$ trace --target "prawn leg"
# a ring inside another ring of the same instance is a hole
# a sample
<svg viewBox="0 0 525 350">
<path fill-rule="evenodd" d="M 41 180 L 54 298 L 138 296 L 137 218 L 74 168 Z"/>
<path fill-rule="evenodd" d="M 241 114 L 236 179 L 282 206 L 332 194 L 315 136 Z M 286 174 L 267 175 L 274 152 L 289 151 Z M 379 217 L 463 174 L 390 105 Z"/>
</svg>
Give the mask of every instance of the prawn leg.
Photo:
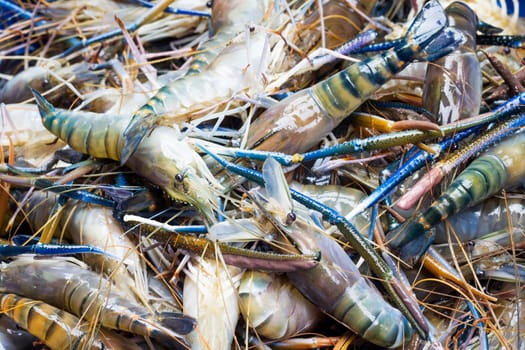
<svg viewBox="0 0 525 350">
<path fill-rule="evenodd" d="M 521 35 L 476 35 L 477 45 L 486 45 L 501 46 L 513 48 L 521 48 L 525 47 L 525 36 Z"/>
<path fill-rule="evenodd" d="M 195 237 L 182 234 L 184 227 L 173 226 L 147 219 L 130 215 L 124 215 L 124 221 L 136 221 L 142 223 L 145 230 L 150 230 L 149 226 L 156 228 L 152 232 L 154 238 L 160 241 L 168 242 L 176 248 L 186 250 L 209 259 L 215 259 L 219 252 L 226 264 L 244 268 L 268 271 L 283 272 L 293 271 L 299 269 L 309 269 L 315 266 L 319 258 L 319 255 L 279 254 L 260 252 L 233 246 L 220 242 L 215 242 L 209 239 Z"/>
<path fill-rule="evenodd" d="M 148 22 L 160 13 L 166 10 L 169 6 L 174 0 L 162 0 L 141 16 L 134 22 L 126 26 L 125 29 L 129 32 L 133 32 L 137 30 L 143 24 Z M 88 46 L 117 36 L 122 34 L 122 29 L 116 29 L 112 31 L 86 40 L 83 40 L 72 46 L 66 50 L 61 54 L 56 56 L 57 59 L 64 58 L 78 50 L 84 48 Z M 202 16 L 205 14 L 198 12 L 196 13 L 191 13 L 191 15 Z"/>
<path fill-rule="evenodd" d="M 83 253 L 104 255 L 115 260 L 119 260 L 121 259 L 107 252 L 103 249 L 97 246 L 82 244 L 68 244 L 46 243 L 34 243 L 36 240 L 27 235 L 17 235 L 12 238 L 13 245 L 0 245 L 0 256 L 14 256 L 22 254 L 47 255 L 60 255 L 83 254 Z"/>
<path fill-rule="evenodd" d="M 346 219 L 350 219 L 376 204 L 394 191 L 399 184 L 430 161 L 434 160 L 445 151 L 465 138 L 480 130 L 476 127 L 460 132 L 449 138 L 435 145 L 433 149 L 436 153 L 431 153 L 424 150 L 419 151 L 408 160 L 374 191 L 354 208 L 351 212 L 346 215 Z"/>
<path fill-rule="evenodd" d="M 34 14 L 28 11 L 16 4 L 11 1 L 5 0 L 0 0 L 0 6 L 2 17 L 6 15 L 6 18 L 2 18 L 2 23 L 0 23 L 0 29 L 4 28 L 3 22 L 7 21 L 8 26 L 15 18 L 21 18 L 25 20 L 31 20 L 34 18 Z M 80 40 L 76 38 L 69 38 L 65 40 L 70 46 L 74 46 L 80 44 Z M 35 27 L 45 26 L 50 23 L 41 19 L 34 23 Z M 24 49 L 18 49 L 13 55 L 24 55 Z M 29 45 L 29 52 L 34 51 L 37 47 L 34 45 Z M 48 31 L 48 28 L 44 29 Z"/>
<path fill-rule="evenodd" d="M 521 115 L 501 124 L 496 127 L 467 145 L 463 148 L 455 152 L 448 157 L 435 164 L 430 171 L 426 174 L 397 201 L 397 206 L 402 209 L 409 209 L 428 191 L 435 185 L 441 181 L 446 174 L 448 174 L 459 166 L 463 162 L 504 138 L 515 132 L 515 130 L 525 125 L 525 113 Z"/>
<path fill-rule="evenodd" d="M 58 184 L 50 180 L 42 178 L 16 176 L 0 174 L 0 179 L 8 183 L 19 186 L 36 187 L 43 190 L 51 191 L 67 198 L 75 199 L 90 203 L 112 208 L 117 205 L 114 201 L 87 191 L 81 190 L 77 190 L 74 186 Z"/>
<path fill-rule="evenodd" d="M 106 256 L 111 257 L 111 255 L 107 253 L 102 249 L 98 247 L 87 245 L 50 244 L 45 244 L 39 243 L 24 246 L 14 245 L 0 245 L 0 256 L 6 257 L 11 256 L 15 256 L 23 254 L 48 255 L 67 255 L 84 253 L 105 255 Z"/>
</svg>

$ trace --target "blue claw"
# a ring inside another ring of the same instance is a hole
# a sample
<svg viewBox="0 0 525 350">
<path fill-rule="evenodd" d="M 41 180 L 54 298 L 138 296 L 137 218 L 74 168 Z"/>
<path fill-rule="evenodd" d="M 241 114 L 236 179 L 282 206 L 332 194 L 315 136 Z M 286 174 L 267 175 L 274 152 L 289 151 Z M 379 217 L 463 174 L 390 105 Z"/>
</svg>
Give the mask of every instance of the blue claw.
<svg viewBox="0 0 525 350">
<path fill-rule="evenodd" d="M 279 152 L 272 152 L 252 150 L 232 149 L 221 149 L 220 153 L 229 156 L 263 161 L 269 157 L 272 157 L 284 166 L 289 166 L 297 163 L 306 162 L 326 157 L 383 149 L 388 147 L 420 142 L 433 137 L 435 138 L 441 136 L 437 131 L 404 130 L 399 132 L 378 135 L 363 139 L 355 139 L 329 147 L 301 154 L 291 155 Z M 521 114 L 525 109 L 525 92 L 514 97 L 495 109 L 492 115 L 484 120 L 482 124 L 471 123 L 460 126 L 453 124 L 441 128 L 442 132 L 446 134 L 454 134 L 462 130 L 467 130 L 479 125 L 486 125 L 491 122 L 504 120 L 515 114 Z"/>
<path fill-rule="evenodd" d="M 112 208 L 116 207 L 116 203 L 112 200 L 105 198 L 87 191 L 74 189 L 71 185 L 57 185 L 50 181 L 46 179 L 36 179 L 34 185 L 34 186 L 39 188 L 45 190 L 51 191 L 60 195 L 64 197 L 102 206 Z"/>
</svg>

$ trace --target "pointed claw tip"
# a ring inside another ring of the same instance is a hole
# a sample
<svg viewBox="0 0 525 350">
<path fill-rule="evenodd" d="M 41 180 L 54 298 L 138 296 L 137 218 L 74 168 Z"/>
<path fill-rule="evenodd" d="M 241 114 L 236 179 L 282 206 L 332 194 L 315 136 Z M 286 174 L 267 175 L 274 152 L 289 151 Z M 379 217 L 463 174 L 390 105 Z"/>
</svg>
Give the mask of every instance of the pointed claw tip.
<svg viewBox="0 0 525 350">
<path fill-rule="evenodd" d="M 36 102 L 37 105 L 41 115 L 43 116 L 48 114 L 54 111 L 54 106 L 46 100 L 46 99 L 41 93 L 36 90 L 32 88 L 30 88 L 32 93 L 35 98 Z"/>
<path fill-rule="evenodd" d="M 122 166 L 126 163 L 129 158 L 131 154 L 127 148 L 126 145 L 121 152 L 120 161 L 120 165 Z"/>
<path fill-rule="evenodd" d="M 121 153 L 121 165 L 122 165 L 127 162 L 127 161 L 133 154 L 137 149 L 142 141 L 144 137 L 144 135 L 138 135 L 132 136 L 124 132 L 125 143 L 123 149 Z"/>
</svg>

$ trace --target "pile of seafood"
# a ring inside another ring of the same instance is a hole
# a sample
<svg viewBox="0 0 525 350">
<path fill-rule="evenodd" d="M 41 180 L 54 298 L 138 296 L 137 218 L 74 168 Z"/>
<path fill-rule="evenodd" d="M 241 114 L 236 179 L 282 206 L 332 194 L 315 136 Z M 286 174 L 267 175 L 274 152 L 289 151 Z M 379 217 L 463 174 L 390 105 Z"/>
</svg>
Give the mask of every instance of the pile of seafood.
<svg viewBox="0 0 525 350">
<path fill-rule="evenodd" d="M 525 20 L 519 17 L 519 1 L 477 1 L 236 0 L 78 1 L 0 0 L 0 214 L 0 349 L 430 349 L 522 349 L 525 345 L 521 291 L 525 278 L 524 248 L 525 238 L 525 132 Z"/>
</svg>

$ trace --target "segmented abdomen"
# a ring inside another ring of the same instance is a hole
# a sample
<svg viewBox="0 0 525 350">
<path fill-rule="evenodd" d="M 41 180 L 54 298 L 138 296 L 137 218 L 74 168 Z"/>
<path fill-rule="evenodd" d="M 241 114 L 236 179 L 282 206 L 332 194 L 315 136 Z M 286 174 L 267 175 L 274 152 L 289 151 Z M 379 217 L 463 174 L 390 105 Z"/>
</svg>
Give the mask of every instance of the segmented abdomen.
<svg viewBox="0 0 525 350">
<path fill-rule="evenodd" d="M 78 318 L 69 313 L 43 302 L 21 297 L 15 294 L 1 294 L 0 302 L 1 308 L 1 312 L 11 318 L 30 333 L 40 339 L 49 347 L 54 350 L 85 349 L 105 349 L 107 348 L 103 343 L 96 339 L 91 339 L 88 332 L 89 328 L 89 324 L 80 322 Z"/>
<path fill-rule="evenodd" d="M 388 51 L 382 54 L 353 65 L 328 79 L 312 87 L 314 99 L 326 110 L 331 117 L 336 119 L 338 123 L 347 116 L 367 99 L 380 87 L 406 66 L 414 57 L 417 53 L 408 45 L 400 47 L 404 50 L 394 51 Z M 401 52 L 403 56 L 403 60 L 398 56 Z"/>
<path fill-rule="evenodd" d="M 116 116 L 112 119 L 107 116 L 89 112 L 73 112 L 60 110 L 56 110 L 44 97 L 37 92 L 33 91 L 35 97 L 41 114 L 42 122 L 46 128 L 77 151 L 99 158 L 107 158 L 119 160 L 123 146 L 122 134 L 125 127 L 129 120 L 129 117 L 123 116 Z"/>
<path fill-rule="evenodd" d="M 475 160 L 452 182 L 444 193 L 424 212 L 404 224 L 396 231 L 389 234 L 390 243 L 392 247 L 399 248 L 421 235 L 441 221 L 465 208 L 473 205 L 495 194 L 502 189 L 514 185 L 525 177 L 525 168 L 522 164 L 522 160 L 525 153 L 525 133 L 522 132 L 513 136 L 487 152 Z"/>
<path fill-rule="evenodd" d="M 0 271 L 0 291 L 16 293 L 32 299 L 41 299 L 57 307 L 62 308 L 77 316 L 81 316 L 90 321 L 98 321 L 104 326 L 111 329 L 118 329 L 141 335 L 166 338 L 173 338 L 178 335 L 153 321 L 153 315 L 144 307 L 131 300 L 121 297 L 118 288 L 102 278 L 96 273 L 82 268 L 74 263 L 66 260 L 48 259 L 34 260 L 30 258 L 18 259 L 2 267 Z M 23 282 L 19 276 L 23 276 Z"/>
<path fill-rule="evenodd" d="M 387 303 L 379 293 L 368 285 L 357 269 L 350 271 L 334 265 L 323 262 L 312 269 L 287 274 L 295 286 L 314 304 L 346 325 L 353 331 L 379 346 L 396 347 L 401 345 L 413 336 L 413 329 L 406 318 L 398 310 Z M 318 282 L 325 278 L 323 284 Z"/>
</svg>

